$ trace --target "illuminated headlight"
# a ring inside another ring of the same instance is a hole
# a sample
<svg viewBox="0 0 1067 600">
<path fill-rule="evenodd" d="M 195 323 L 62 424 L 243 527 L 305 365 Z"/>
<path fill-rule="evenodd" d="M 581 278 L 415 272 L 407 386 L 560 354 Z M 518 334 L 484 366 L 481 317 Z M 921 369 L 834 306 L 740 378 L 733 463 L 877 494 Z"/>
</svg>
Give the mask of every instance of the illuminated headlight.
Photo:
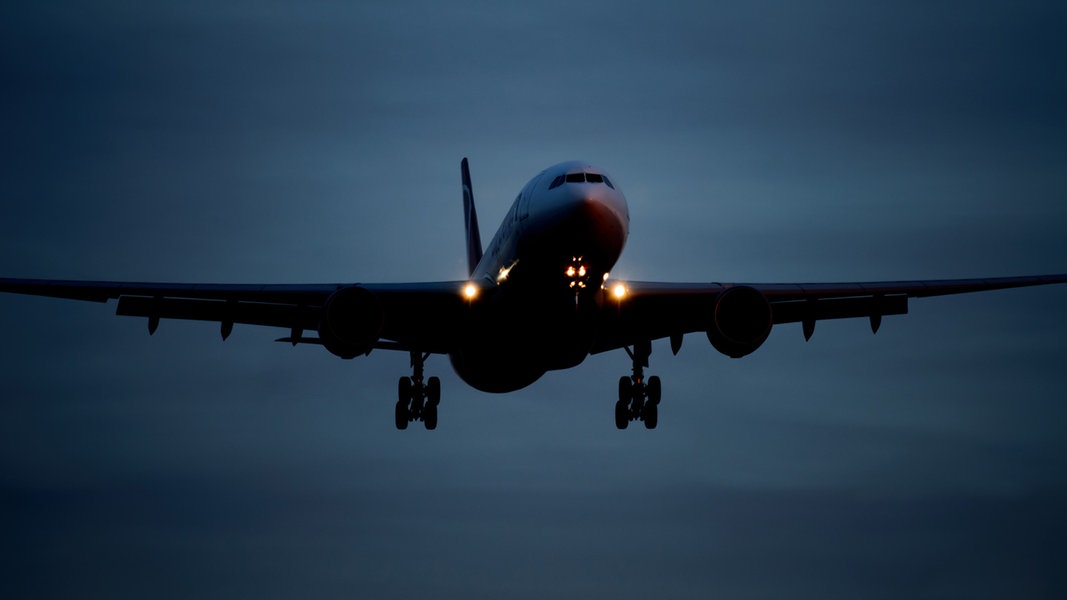
<svg viewBox="0 0 1067 600">
<path fill-rule="evenodd" d="M 591 270 L 585 265 L 581 256 L 576 257 L 572 257 L 571 262 L 564 270 L 564 274 L 569 281 L 568 287 L 574 290 L 583 289 L 587 288 L 588 278 Z"/>
</svg>

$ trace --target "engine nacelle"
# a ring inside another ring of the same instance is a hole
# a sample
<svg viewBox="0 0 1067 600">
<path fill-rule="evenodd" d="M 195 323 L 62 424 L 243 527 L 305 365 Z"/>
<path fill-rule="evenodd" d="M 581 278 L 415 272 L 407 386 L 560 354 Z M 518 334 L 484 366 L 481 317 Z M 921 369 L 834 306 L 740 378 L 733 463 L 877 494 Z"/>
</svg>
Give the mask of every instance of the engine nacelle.
<svg viewBox="0 0 1067 600">
<path fill-rule="evenodd" d="M 707 330 L 707 336 L 714 349 L 732 358 L 739 358 L 747 355 L 759 348 L 769 335 L 773 324 L 773 314 L 770 304 L 760 292 L 746 285 L 725 290 L 716 297 L 711 322 Z"/>
<path fill-rule="evenodd" d="M 347 287 L 339 290 L 330 295 L 324 305 L 318 332 L 323 345 L 329 352 L 344 359 L 349 359 L 368 354 L 378 341 L 384 325 L 384 317 L 381 305 L 374 293 L 360 287 Z"/>
</svg>

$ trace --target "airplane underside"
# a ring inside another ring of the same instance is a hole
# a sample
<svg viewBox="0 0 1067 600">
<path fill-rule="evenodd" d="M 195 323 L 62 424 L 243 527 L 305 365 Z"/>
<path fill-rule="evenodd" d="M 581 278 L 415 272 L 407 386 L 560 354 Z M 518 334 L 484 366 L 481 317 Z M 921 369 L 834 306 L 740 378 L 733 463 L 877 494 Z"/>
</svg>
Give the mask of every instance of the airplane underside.
<svg viewBox="0 0 1067 600">
<path fill-rule="evenodd" d="M 600 317 L 596 293 L 576 294 L 570 292 L 549 297 L 512 289 L 494 289 L 496 297 L 484 302 L 465 324 L 466 335 L 460 346 L 448 354 L 454 372 L 471 387 L 487 393 L 508 393 L 524 388 L 534 383 L 548 371 L 568 369 L 581 364 L 594 346 Z M 661 385 L 658 377 L 644 378 L 643 368 L 647 367 L 652 344 L 648 342 L 625 348 L 633 363 L 632 374 L 619 379 L 619 397 L 615 409 L 616 427 L 624 430 L 631 420 L 642 420 L 650 430 L 657 425 Z M 429 354 L 411 352 L 412 376 L 400 378 L 396 411 L 396 426 L 404 430 L 409 422 L 419 420 L 429 429 L 436 428 L 440 398 L 440 383 L 437 377 L 423 378 L 424 363 Z M 522 320 L 515 320 L 513 315 L 523 315 Z"/>
</svg>

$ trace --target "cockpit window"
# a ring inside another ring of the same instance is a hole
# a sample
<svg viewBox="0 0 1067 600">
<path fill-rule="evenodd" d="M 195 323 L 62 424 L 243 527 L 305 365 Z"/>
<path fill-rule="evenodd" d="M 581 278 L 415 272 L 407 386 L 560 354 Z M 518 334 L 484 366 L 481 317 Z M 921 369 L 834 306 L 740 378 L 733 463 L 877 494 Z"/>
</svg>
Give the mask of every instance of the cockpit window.
<svg viewBox="0 0 1067 600">
<path fill-rule="evenodd" d="M 607 177 L 601 174 L 593 173 L 577 172 L 558 176 L 553 179 L 548 188 L 553 189 L 565 183 L 580 183 L 584 182 L 593 183 L 603 183 L 615 190 L 614 186 Z"/>
</svg>

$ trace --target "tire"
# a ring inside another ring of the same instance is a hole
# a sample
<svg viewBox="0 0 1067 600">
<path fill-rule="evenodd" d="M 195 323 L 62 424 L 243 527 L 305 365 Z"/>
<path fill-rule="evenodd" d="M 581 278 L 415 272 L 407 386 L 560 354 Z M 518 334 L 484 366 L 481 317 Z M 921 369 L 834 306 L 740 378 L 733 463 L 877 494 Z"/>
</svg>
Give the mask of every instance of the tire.
<svg viewBox="0 0 1067 600">
<path fill-rule="evenodd" d="M 648 402 L 645 407 L 643 417 L 643 422 L 647 430 L 655 429 L 658 423 L 658 407 L 655 403 Z"/>
<path fill-rule="evenodd" d="M 623 430 L 627 428 L 630 420 L 629 407 L 633 397 L 633 385 L 631 379 L 625 375 L 619 378 L 618 393 L 618 400 L 615 406 L 615 422 L 617 429 Z"/>
<path fill-rule="evenodd" d="M 402 401 L 398 400 L 395 406 L 395 425 L 398 430 L 405 430 L 408 426 L 409 420 L 409 416 L 406 403 Z"/>
<path fill-rule="evenodd" d="M 624 430 L 628 427 L 629 421 L 628 406 L 628 402 L 620 399 L 615 406 L 615 424 L 618 430 Z"/>
<path fill-rule="evenodd" d="M 412 385 L 411 380 L 406 377 L 401 377 L 398 382 L 398 399 L 395 406 L 395 424 L 398 430 L 406 430 L 410 419 L 410 414 L 408 408 L 411 399 Z"/>
<path fill-rule="evenodd" d="M 626 376 L 622 376 L 619 381 L 619 388 L 618 386 L 619 393 L 618 398 L 619 402 L 628 404 L 632 400 L 633 394 L 633 385 L 630 378 Z"/>
<path fill-rule="evenodd" d="M 438 421 L 438 408 L 434 405 L 429 405 L 424 408 L 422 417 L 425 429 L 428 430 L 432 430 L 436 429 Z"/>
<path fill-rule="evenodd" d="M 435 410 L 440 401 L 440 379 L 436 376 L 428 378 L 426 389 L 426 394 L 429 407 L 433 407 Z M 436 417 L 436 409 L 435 411 L 435 419 Z"/>
</svg>

